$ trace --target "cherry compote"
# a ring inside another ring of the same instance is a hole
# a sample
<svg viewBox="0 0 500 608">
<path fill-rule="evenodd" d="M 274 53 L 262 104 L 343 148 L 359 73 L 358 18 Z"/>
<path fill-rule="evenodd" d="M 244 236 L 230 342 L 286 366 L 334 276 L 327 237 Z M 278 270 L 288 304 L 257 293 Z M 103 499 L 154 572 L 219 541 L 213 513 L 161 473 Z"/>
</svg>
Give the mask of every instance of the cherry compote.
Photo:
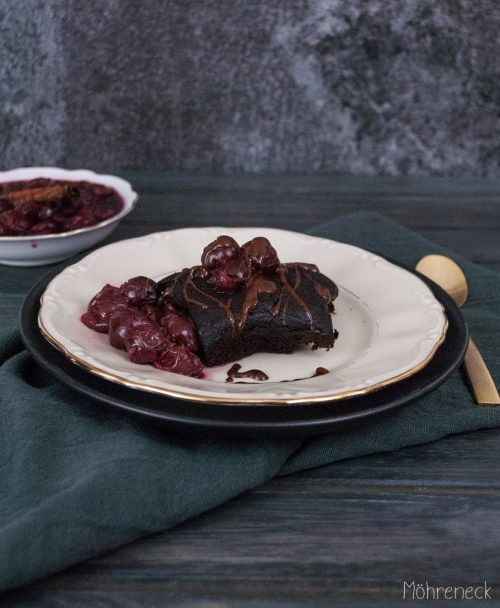
<svg viewBox="0 0 500 608">
<path fill-rule="evenodd" d="M 55 234 L 93 226 L 119 213 L 123 207 L 123 199 L 112 187 L 85 181 L 76 181 L 54 180 L 46 178 L 37 179 L 0 183 L 0 236 L 14 236 Z"/>
<path fill-rule="evenodd" d="M 203 364 L 196 353 L 199 349 L 198 335 L 192 320 L 180 313 L 169 303 L 159 303 L 157 283 L 147 277 L 140 276 L 129 279 L 119 287 L 107 284 L 90 300 L 86 312 L 82 314 L 81 320 L 87 327 L 101 333 L 108 333 L 110 344 L 116 348 L 125 350 L 133 363 L 142 364 L 152 364 L 159 369 L 194 377 L 201 377 L 203 373 Z"/>
</svg>

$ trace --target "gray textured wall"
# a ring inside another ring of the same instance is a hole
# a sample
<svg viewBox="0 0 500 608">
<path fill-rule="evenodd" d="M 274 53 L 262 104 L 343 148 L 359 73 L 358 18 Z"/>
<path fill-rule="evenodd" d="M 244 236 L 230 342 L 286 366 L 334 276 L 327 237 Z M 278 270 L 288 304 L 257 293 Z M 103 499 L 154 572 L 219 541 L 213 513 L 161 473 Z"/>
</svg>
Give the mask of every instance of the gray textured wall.
<svg viewBox="0 0 500 608">
<path fill-rule="evenodd" d="M 500 175 L 500 5 L 497 0 L 169 0 L 0 0 L 0 162 L 3 168 L 33 164 L 56 164 L 106 169 L 131 167 L 237 171 L 352 172 L 356 173 Z"/>
</svg>

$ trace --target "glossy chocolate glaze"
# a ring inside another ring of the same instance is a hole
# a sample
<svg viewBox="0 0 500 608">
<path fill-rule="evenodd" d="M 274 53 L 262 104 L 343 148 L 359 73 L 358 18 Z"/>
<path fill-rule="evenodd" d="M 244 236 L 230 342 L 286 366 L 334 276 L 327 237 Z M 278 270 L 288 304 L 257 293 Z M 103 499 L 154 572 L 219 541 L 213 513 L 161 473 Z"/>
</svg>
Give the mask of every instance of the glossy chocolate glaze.
<svg viewBox="0 0 500 608">
<path fill-rule="evenodd" d="M 274 294 L 278 289 L 275 283 L 271 280 L 267 278 L 259 272 L 258 274 L 252 275 L 246 288 L 245 296 L 241 310 L 240 319 L 238 329 L 241 330 L 244 326 L 250 311 L 256 307 L 258 303 L 258 299 L 261 294 Z"/>
<path fill-rule="evenodd" d="M 185 270 L 176 277 L 171 285 L 166 288 L 162 295 L 163 302 L 172 294 L 179 279 L 187 273 L 182 289 L 185 304 L 192 304 L 204 310 L 208 309 L 208 303 L 193 296 L 193 291 L 201 297 L 211 301 L 223 310 L 229 321 L 233 330 L 237 328 L 240 332 L 244 327 L 250 312 L 257 306 L 260 295 L 280 292 L 272 310 L 273 317 L 285 313 L 290 297 L 301 307 L 309 321 L 312 330 L 314 326 L 313 316 L 308 306 L 297 293 L 303 276 L 307 277 L 320 297 L 331 307 L 333 298 L 329 288 L 316 281 L 308 272 L 318 273 L 317 266 L 310 264 L 294 263 L 292 264 L 281 264 L 275 273 L 267 276 L 259 272 L 252 274 L 247 283 L 237 289 L 245 289 L 245 294 L 240 313 L 240 320 L 237 325 L 231 308 L 232 298 L 226 299 L 214 295 L 200 288 L 192 279 L 196 276 L 206 279 L 208 274 L 202 266 L 196 266 Z M 292 285 L 285 274 L 290 270 L 295 271 Z M 276 277 L 280 282 L 281 286 L 275 282 Z"/>
<path fill-rule="evenodd" d="M 314 288 L 317 293 L 325 300 L 327 304 L 331 304 L 332 298 L 330 291 L 327 287 L 323 286 L 318 283 L 314 282 Z"/>
<path fill-rule="evenodd" d="M 278 275 L 283 286 L 289 293 L 292 298 L 296 301 L 303 310 L 305 314 L 309 321 L 311 329 L 313 328 L 314 324 L 313 317 L 311 312 L 309 308 L 298 294 L 297 290 L 300 284 L 301 278 L 301 273 L 298 267 L 295 268 L 295 280 L 293 288 L 287 279 L 286 274 L 287 268 L 282 265 L 278 268 Z M 277 313 L 279 315 L 279 308 Z"/>
<path fill-rule="evenodd" d="M 253 270 L 262 271 L 267 275 L 276 273 L 280 263 L 276 251 L 266 237 L 256 237 L 249 241 L 242 246 L 242 252 Z"/>
<path fill-rule="evenodd" d="M 334 340 L 330 314 L 331 302 L 337 297 L 338 291 L 334 283 L 319 271 L 315 264 L 293 263 L 281 264 L 274 249 L 266 239 L 258 238 L 248 242 L 238 250 L 238 244 L 223 236 L 207 246 L 204 256 L 210 268 L 201 265 L 187 268 L 160 281 L 161 301 L 164 305 L 170 303 L 192 319 L 196 325 L 201 347 L 201 355 L 209 367 L 241 359 L 257 352 L 291 353 L 294 349 L 306 344 L 312 344 L 312 348 L 332 348 Z"/>
<path fill-rule="evenodd" d="M 196 267 L 194 267 L 189 270 L 189 274 L 183 286 L 183 294 L 185 302 L 195 305 L 199 307 L 204 310 L 208 308 L 208 304 L 194 299 L 190 297 L 188 291 L 188 287 L 192 287 L 196 291 L 219 304 L 219 301 L 201 290 L 195 285 L 193 281 L 193 277 Z M 175 283 L 172 287 L 172 290 L 175 286 Z"/>
<path fill-rule="evenodd" d="M 200 270 L 200 267 L 194 267 L 189 270 L 188 277 L 183 287 L 183 295 L 186 303 L 190 303 L 198 306 L 203 309 L 207 308 L 208 304 L 191 298 L 188 293 L 188 287 L 192 287 L 197 292 L 213 302 L 223 310 L 229 321 L 233 332 L 235 328 L 235 319 L 231 307 L 232 299 L 230 298 L 226 301 L 218 298 L 206 292 L 198 287 L 193 281 L 193 277 L 196 272 Z"/>
<path fill-rule="evenodd" d="M 319 272 L 317 265 L 309 263 L 297 262 L 293 262 L 295 263 L 285 263 L 281 265 L 287 269 L 296 268 L 303 270 L 314 272 Z"/>
<path fill-rule="evenodd" d="M 177 284 L 183 273 L 181 272 L 180 272 L 175 275 L 175 277 L 170 285 L 163 290 L 159 297 L 159 303 L 162 304 L 166 302 L 172 294 Z"/>
<path fill-rule="evenodd" d="M 204 248 L 201 259 L 202 267 L 208 269 L 213 269 L 223 265 L 233 259 L 239 256 L 240 248 L 238 244 L 232 237 L 227 235 L 222 235 Z"/>
</svg>

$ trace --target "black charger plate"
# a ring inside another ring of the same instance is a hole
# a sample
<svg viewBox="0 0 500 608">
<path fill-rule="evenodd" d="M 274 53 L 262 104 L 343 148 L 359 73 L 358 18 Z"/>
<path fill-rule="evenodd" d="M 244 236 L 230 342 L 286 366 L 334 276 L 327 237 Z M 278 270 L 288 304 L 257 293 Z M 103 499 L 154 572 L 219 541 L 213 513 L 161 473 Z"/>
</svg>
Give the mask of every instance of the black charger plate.
<svg viewBox="0 0 500 608">
<path fill-rule="evenodd" d="M 468 341 L 468 331 L 462 315 L 455 303 L 439 286 L 416 272 L 420 278 L 426 282 L 445 309 L 449 325 L 445 340 L 427 366 L 408 378 L 367 394 L 327 403 L 292 405 L 279 405 L 213 404 L 202 402 L 180 400 L 142 390 L 129 388 L 96 376 L 73 363 L 47 341 L 40 332 L 37 321 L 41 296 L 51 279 L 61 271 L 59 266 L 40 280 L 31 290 L 24 301 L 20 315 L 20 330 L 25 345 L 39 364 L 66 385 L 95 401 L 97 407 L 113 407 L 155 423 L 161 423 L 179 431 L 211 433 L 228 436 L 290 436 L 322 434 L 351 427 L 362 422 L 368 422 L 378 416 L 386 415 L 398 408 L 426 395 L 444 382 L 464 359 Z"/>
</svg>

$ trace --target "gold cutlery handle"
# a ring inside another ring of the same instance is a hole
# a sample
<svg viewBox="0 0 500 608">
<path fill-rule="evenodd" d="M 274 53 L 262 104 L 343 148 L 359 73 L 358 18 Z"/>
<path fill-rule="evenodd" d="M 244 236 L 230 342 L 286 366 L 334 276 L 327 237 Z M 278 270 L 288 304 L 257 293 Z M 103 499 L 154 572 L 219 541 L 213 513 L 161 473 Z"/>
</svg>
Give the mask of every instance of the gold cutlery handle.
<svg viewBox="0 0 500 608">
<path fill-rule="evenodd" d="M 465 369 L 477 403 L 480 405 L 486 405 L 491 406 L 500 405 L 500 397 L 494 382 L 484 361 L 480 353 L 472 339 L 469 339 L 468 348 L 465 357 Z"/>
</svg>

